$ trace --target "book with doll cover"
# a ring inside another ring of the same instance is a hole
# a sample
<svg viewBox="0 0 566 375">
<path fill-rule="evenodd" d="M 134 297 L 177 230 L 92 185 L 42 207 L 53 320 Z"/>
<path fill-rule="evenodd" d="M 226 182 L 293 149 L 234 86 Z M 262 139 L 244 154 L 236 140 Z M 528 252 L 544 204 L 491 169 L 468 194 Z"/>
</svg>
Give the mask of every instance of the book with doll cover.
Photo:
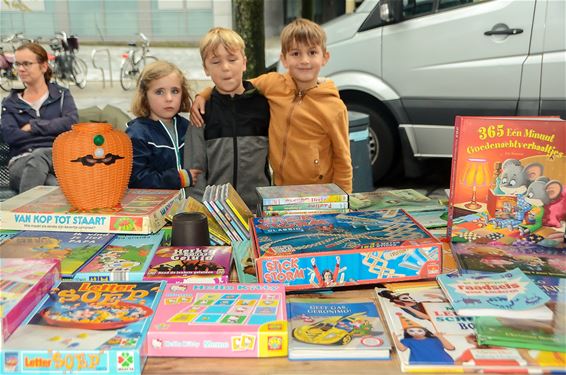
<svg viewBox="0 0 566 375">
<path fill-rule="evenodd" d="M 0 343 L 8 338 L 10 335 L 20 324 L 24 320 L 34 307 L 60 278 L 60 261 L 53 259 L 0 259 L 0 334 Z"/>
<path fill-rule="evenodd" d="M 564 232 L 566 217 L 566 121 L 556 117 L 477 117 L 457 116 L 455 122 L 448 226 L 452 242 L 468 242 L 512 245 L 525 242 L 535 242 L 547 247 L 564 246 Z"/>
<path fill-rule="evenodd" d="M 316 298 L 304 298 L 296 297 L 288 298 L 289 322 L 291 335 L 289 343 L 289 359 L 298 360 L 329 359 L 333 360 L 356 359 L 389 359 L 391 346 L 382 324 L 380 317 L 374 302 L 369 299 L 349 299 L 329 298 L 321 296 Z"/>
<path fill-rule="evenodd" d="M 229 277 L 232 255 L 232 248 L 228 246 L 206 246 L 172 247 L 161 247 L 156 251 L 144 276 L 144 280 L 152 281 L 155 280 L 164 280 L 170 283 L 211 283 L 216 284 L 229 282 Z"/>
<path fill-rule="evenodd" d="M 428 372 L 432 373 L 457 372 L 480 373 L 549 373 L 563 370 L 566 365 L 566 356 L 562 353 L 491 346 L 478 344 L 474 328 L 474 318 L 458 315 L 437 283 L 432 281 L 428 282 L 387 284 L 385 288 L 376 288 L 377 297 L 388 329 L 396 348 L 403 372 Z"/>
<path fill-rule="evenodd" d="M 155 233 L 165 225 L 165 215 L 174 202 L 181 199 L 181 190 L 135 189 L 128 189 L 123 197 L 120 210 L 91 210 L 87 212 L 78 212 L 73 209 L 58 186 L 38 186 L 3 202 L 0 211 L 0 220 L 3 229 L 47 231 L 79 232 L 118 233 L 128 234 L 135 233 Z"/>
<path fill-rule="evenodd" d="M 105 248 L 115 235 L 102 233 L 63 232 L 22 231 L 12 238 L 7 240 L 0 245 L 0 259 L 13 258 L 36 259 L 59 259 L 61 266 L 61 276 L 64 278 L 73 278 L 76 273 L 80 269 L 100 251 Z"/>
<path fill-rule="evenodd" d="M 6 342 L 0 354 L 0 372 L 26 374 L 32 373 L 51 374 L 71 373 L 86 374 L 134 374 L 141 375 L 146 359 L 146 335 L 165 284 L 160 282 L 94 282 L 62 281 L 51 289 L 26 320 L 22 326 L 16 330 Z"/>
<path fill-rule="evenodd" d="M 144 275 L 155 252 L 160 245 L 164 234 L 163 230 L 153 234 L 131 235 L 118 235 L 99 253 L 78 272 L 74 275 L 74 280 L 81 281 L 142 281 Z"/>
</svg>

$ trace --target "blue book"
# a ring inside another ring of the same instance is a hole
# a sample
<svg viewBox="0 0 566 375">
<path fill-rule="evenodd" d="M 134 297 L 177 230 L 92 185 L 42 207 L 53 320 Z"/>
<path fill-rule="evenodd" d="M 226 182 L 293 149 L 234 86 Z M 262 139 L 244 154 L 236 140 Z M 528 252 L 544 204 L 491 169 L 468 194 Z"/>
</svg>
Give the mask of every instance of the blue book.
<svg viewBox="0 0 566 375">
<path fill-rule="evenodd" d="M 462 275 L 446 274 L 437 276 L 437 280 L 442 289 L 447 296 L 458 315 L 463 316 L 496 316 L 509 318 L 524 319 L 552 320 L 553 312 L 545 305 L 551 298 L 544 292 L 518 268 L 506 272 L 486 274 L 466 274 Z"/>
<path fill-rule="evenodd" d="M 49 291 L 22 325 L 4 344 L 0 356 L 0 373 L 35 374 L 60 373 L 103 374 L 120 374 L 141 375 L 147 358 L 145 346 L 146 335 L 154 315 L 166 282 L 92 282 L 62 281 Z"/>
<path fill-rule="evenodd" d="M 145 273 L 157 249 L 160 246 L 164 233 L 163 229 L 155 234 L 129 235 L 118 235 L 99 253 L 74 276 L 74 280 L 81 281 L 142 281 Z"/>
</svg>

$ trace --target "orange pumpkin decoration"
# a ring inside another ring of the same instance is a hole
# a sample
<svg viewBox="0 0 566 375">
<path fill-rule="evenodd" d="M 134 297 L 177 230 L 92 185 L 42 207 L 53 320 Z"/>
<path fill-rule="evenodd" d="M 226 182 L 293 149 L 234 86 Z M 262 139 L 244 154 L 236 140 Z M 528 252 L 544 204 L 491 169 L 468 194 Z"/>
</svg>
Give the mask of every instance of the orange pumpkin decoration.
<svg viewBox="0 0 566 375">
<path fill-rule="evenodd" d="M 75 209 L 84 210 L 118 208 L 127 188 L 132 169 L 133 154 L 131 141 L 125 133 L 113 129 L 111 124 L 101 123 L 80 123 L 72 126 L 72 130 L 60 134 L 55 140 L 53 146 L 53 161 L 55 173 L 63 194 Z"/>
</svg>

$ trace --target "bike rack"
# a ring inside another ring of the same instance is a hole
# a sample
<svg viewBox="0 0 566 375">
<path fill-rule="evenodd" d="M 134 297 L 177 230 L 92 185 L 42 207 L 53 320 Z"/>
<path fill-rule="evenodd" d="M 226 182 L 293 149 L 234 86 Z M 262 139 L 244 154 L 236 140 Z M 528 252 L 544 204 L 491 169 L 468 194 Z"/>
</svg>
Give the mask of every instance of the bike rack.
<svg viewBox="0 0 566 375">
<path fill-rule="evenodd" d="M 106 83 L 104 70 L 103 68 L 98 66 L 95 62 L 95 55 L 100 52 L 106 52 L 107 57 L 109 74 L 110 78 L 110 86 L 113 87 L 112 69 L 111 65 L 111 61 L 110 52 L 108 48 L 104 48 L 106 49 L 99 49 L 101 50 L 93 49 L 91 56 L 91 61 L 94 68 L 100 70 L 102 74 L 103 88 L 107 87 L 106 86 Z"/>
</svg>

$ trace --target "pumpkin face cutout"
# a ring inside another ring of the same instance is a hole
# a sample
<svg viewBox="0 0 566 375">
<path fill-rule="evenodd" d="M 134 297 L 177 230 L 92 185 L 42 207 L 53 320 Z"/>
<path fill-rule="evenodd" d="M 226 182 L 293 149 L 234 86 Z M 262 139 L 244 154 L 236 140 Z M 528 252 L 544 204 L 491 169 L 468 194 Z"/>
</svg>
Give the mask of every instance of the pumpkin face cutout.
<svg viewBox="0 0 566 375">
<path fill-rule="evenodd" d="M 53 146 L 53 163 L 56 176 L 62 191 L 73 207 L 78 210 L 109 209 L 118 208 L 121 200 L 125 194 L 131 173 L 133 156 L 131 140 L 125 133 L 114 130 L 110 124 L 100 123 L 80 123 L 72 126 L 72 130 L 61 134 L 55 139 Z"/>
</svg>

